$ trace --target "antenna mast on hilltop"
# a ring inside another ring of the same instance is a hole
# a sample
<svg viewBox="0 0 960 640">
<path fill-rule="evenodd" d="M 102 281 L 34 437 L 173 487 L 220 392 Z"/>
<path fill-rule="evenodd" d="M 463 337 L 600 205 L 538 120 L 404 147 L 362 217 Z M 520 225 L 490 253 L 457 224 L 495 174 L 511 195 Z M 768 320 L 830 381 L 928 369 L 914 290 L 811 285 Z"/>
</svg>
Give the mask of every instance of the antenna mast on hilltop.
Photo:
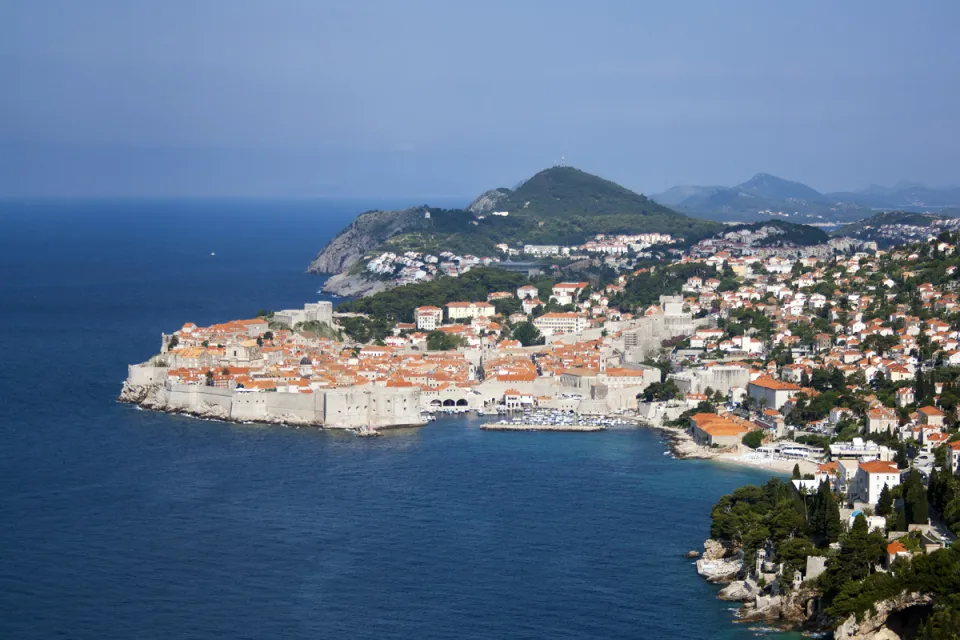
<svg viewBox="0 0 960 640">
<path fill-rule="evenodd" d="M 563 156 L 561 156 L 560 162 L 558 166 L 560 167 L 564 167 L 565 165 L 565 157 Z"/>
</svg>

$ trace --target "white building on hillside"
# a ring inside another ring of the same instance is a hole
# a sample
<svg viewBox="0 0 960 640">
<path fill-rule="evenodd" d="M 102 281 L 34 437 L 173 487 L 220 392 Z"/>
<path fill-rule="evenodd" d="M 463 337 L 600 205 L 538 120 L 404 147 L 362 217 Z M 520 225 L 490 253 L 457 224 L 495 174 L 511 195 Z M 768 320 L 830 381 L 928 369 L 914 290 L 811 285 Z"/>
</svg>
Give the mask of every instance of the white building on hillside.
<svg viewBox="0 0 960 640">
<path fill-rule="evenodd" d="M 548 336 L 575 333 L 582 333 L 586 327 L 587 321 L 586 317 L 575 313 L 570 312 L 562 313 L 555 312 L 545 314 L 534 320 L 534 324 L 537 328 L 544 336 Z"/>
<path fill-rule="evenodd" d="M 885 485 L 891 489 L 900 484 L 900 471 L 895 463 L 877 460 L 860 463 L 853 481 L 851 495 L 856 500 L 864 502 L 874 506 L 879 499 L 882 490 Z"/>
<path fill-rule="evenodd" d="M 445 305 L 448 319 L 452 320 L 471 319 L 481 317 L 493 317 L 496 313 L 494 305 L 487 302 L 450 302 Z"/>
<path fill-rule="evenodd" d="M 416 328 L 423 331 L 432 331 L 442 324 L 442 316 L 443 312 L 440 308 L 431 306 L 425 306 L 416 308 L 414 313 Z"/>
<path fill-rule="evenodd" d="M 587 282 L 564 282 L 553 285 L 551 299 L 562 305 L 572 304 L 576 302 L 578 294 L 586 288 L 590 284 Z"/>
</svg>

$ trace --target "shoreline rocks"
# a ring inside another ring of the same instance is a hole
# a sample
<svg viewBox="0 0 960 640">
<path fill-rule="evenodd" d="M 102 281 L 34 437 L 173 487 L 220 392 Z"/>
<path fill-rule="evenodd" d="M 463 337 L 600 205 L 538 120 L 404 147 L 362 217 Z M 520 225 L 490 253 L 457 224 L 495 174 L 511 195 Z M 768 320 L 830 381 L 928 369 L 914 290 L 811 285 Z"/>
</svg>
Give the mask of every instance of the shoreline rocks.
<svg viewBox="0 0 960 640">
<path fill-rule="evenodd" d="M 696 564 L 698 574 L 709 582 L 718 582 L 725 583 L 734 581 L 740 574 L 743 568 L 742 552 L 736 551 L 719 541 L 708 538 L 704 543 L 704 552 Z"/>
<path fill-rule="evenodd" d="M 721 600 L 728 601 L 747 602 L 753 602 L 762 590 L 753 580 L 749 579 L 744 580 L 735 580 L 731 582 L 720 591 L 717 596 Z"/>
</svg>

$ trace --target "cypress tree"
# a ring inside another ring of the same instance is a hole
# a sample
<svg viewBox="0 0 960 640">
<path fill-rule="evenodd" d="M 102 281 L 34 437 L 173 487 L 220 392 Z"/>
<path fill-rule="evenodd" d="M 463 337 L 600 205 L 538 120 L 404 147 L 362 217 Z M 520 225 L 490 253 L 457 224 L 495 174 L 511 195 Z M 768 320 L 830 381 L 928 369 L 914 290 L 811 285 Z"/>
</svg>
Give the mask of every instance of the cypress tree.
<svg viewBox="0 0 960 640">
<path fill-rule="evenodd" d="M 940 500 L 942 492 L 938 473 L 935 467 L 932 470 L 928 480 L 927 497 L 927 502 L 937 510 L 942 510 Z"/>
<path fill-rule="evenodd" d="M 946 472 L 939 483 L 940 487 L 938 492 L 938 496 L 940 503 L 936 508 L 942 515 L 946 510 L 948 505 L 960 496 L 960 488 L 956 477 Z"/>
<path fill-rule="evenodd" d="M 895 530 L 900 531 L 907 531 L 908 527 L 906 517 L 905 508 L 901 508 L 901 509 L 897 511 L 897 517 L 895 526 Z"/>
<path fill-rule="evenodd" d="M 825 482 L 821 482 L 816 493 L 811 501 L 808 522 L 809 529 L 812 536 L 820 537 L 824 537 L 826 519 Z M 827 493 L 830 490 L 826 489 Z"/>
<path fill-rule="evenodd" d="M 909 460 L 907 456 L 907 451 L 905 442 L 900 442 L 897 446 L 897 452 L 895 456 L 895 461 L 899 469 L 906 469 L 909 465 Z"/>
<path fill-rule="evenodd" d="M 920 493 L 919 497 L 913 507 L 912 520 L 912 524 L 928 524 L 929 520 L 929 511 L 925 493 Z"/>
<path fill-rule="evenodd" d="M 881 491 L 876 507 L 876 514 L 882 516 L 888 516 L 892 512 L 893 506 L 893 497 L 886 484 Z"/>
<path fill-rule="evenodd" d="M 843 529 L 840 517 L 839 505 L 832 493 L 828 491 L 827 514 L 827 519 L 826 523 L 825 536 L 828 542 L 831 543 L 839 541 Z"/>
<path fill-rule="evenodd" d="M 927 496 L 918 473 L 913 472 L 908 475 L 903 494 L 904 498 L 905 511 L 906 519 L 909 524 L 927 524 L 928 518 Z"/>
<path fill-rule="evenodd" d="M 799 465 L 798 463 L 794 466 L 792 474 L 792 479 L 801 479 L 802 477 Z"/>
</svg>

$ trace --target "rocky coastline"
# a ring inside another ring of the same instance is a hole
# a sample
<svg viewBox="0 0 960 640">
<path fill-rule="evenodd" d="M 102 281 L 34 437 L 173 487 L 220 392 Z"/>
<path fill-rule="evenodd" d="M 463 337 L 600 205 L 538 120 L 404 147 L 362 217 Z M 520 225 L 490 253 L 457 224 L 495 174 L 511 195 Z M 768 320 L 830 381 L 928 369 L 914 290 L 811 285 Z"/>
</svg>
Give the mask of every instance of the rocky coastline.
<svg viewBox="0 0 960 640">
<path fill-rule="evenodd" d="M 363 257 L 365 253 L 374 249 L 391 237 L 423 226 L 426 207 L 415 207 L 409 209 L 394 211 L 371 211 L 363 213 L 329 242 L 308 266 L 307 272 L 317 274 L 345 274 Z"/>
<path fill-rule="evenodd" d="M 825 631 L 824 621 L 816 612 L 815 602 L 820 593 L 812 586 L 802 585 L 784 593 L 757 582 L 745 567 L 742 551 L 723 541 L 707 539 L 704 544 L 704 552 L 696 564 L 698 574 L 708 582 L 725 585 L 717 592 L 717 598 L 724 601 L 742 603 L 743 607 L 736 612 L 738 621 L 748 623 L 763 623 L 785 630 Z"/>
<path fill-rule="evenodd" d="M 869 612 L 859 617 L 852 615 L 838 624 L 826 616 L 819 601 L 821 594 L 814 581 L 801 583 L 787 590 L 780 589 L 775 580 L 770 583 L 758 582 L 744 562 L 743 552 L 727 542 L 708 538 L 704 543 L 704 551 L 696 563 L 697 573 L 708 582 L 724 586 L 717 592 L 717 598 L 723 601 L 741 603 L 742 607 L 736 613 L 737 621 L 744 623 L 760 623 L 786 631 L 798 631 L 841 640 L 900 640 L 905 637 L 912 637 L 923 618 L 915 612 L 931 604 L 932 598 L 928 595 L 916 593 L 905 593 L 875 603 Z"/>
</svg>

